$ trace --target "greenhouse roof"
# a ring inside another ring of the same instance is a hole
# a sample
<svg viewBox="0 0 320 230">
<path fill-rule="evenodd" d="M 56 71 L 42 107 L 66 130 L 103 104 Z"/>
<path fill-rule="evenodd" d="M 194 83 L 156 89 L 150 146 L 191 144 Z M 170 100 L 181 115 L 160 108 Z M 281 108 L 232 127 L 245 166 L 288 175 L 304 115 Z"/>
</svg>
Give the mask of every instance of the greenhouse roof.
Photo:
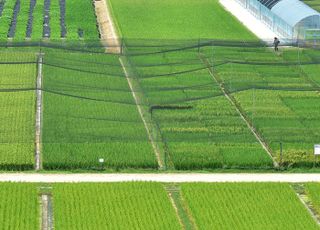
<svg viewBox="0 0 320 230">
<path fill-rule="evenodd" d="M 259 0 L 259 2 L 265 6 L 270 9 L 281 0 Z"/>
<path fill-rule="evenodd" d="M 278 2 L 271 8 L 271 11 L 281 18 L 289 25 L 293 27 L 302 20 L 311 16 L 320 16 L 319 12 L 316 11 L 307 5 L 302 2 L 298 0 L 282 0 Z"/>
</svg>

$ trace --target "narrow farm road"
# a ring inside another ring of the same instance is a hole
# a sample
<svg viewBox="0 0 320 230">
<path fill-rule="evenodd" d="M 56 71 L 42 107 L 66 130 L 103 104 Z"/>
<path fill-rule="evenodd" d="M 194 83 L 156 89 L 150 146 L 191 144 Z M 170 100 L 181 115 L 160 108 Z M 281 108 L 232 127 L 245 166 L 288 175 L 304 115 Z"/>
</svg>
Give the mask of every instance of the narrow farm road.
<svg viewBox="0 0 320 230">
<path fill-rule="evenodd" d="M 309 174 L 307 173 L 303 174 L 291 173 L 293 174 L 285 173 L 271 173 L 253 174 L 245 173 L 241 174 L 229 173 L 171 173 L 158 174 L 154 173 L 146 174 L 127 174 L 123 173 L 117 174 L 51 174 L 29 173 L 4 173 L 0 175 L 0 182 L 17 182 L 62 183 L 67 183 L 74 182 L 78 183 L 83 182 L 121 182 L 142 181 L 165 182 L 171 183 L 194 182 L 280 182 L 297 183 L 316 182 L 320 182 L 320 174 Z"/>
<path fill-rule="evenodd" d="M 102 43 L 106 48 L 106 52 L 115 53 L 117 54 L 120 53 L 120 46 L 119 41 L 114 24 L 112 20 L 111 11 L 110 7 L 106 1 L 107 0 L 100 0 L 94 2 L 96 15 Z"/>
</svg>

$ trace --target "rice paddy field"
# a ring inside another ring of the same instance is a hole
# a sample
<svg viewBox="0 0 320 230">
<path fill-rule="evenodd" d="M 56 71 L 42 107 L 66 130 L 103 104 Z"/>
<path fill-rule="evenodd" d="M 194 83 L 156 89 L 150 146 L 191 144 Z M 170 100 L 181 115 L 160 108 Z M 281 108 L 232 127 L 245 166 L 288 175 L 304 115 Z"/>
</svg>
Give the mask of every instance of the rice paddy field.
<svg viewBox="0 0 320 230">
<path fill-rule="evenodd" d="M 163 140 L 166 145 L 167 163 L 176 169 L 188 170 L 193 169 L 242 167 L 263 168 L 272 167 L 272 160 L 265 152 L 232 105 L 223 94 L 218 85 L 209 73 L 206 67 L 200 59 L 197 50 L 192 50 L 171 52 L 149 55 L 142 55 L 130 57 L 131 62 L 138 74 L 141 87 L 152 111 L 152 118 L 159 128 Z"/>
<path fill-rule="evenodd" d="M 320 162 L 314 155 L 314 145 L 320 142 L 320 79 L 319 75 L 320 51 L 313 47 L 282 47 L 278 53 L 262 42 L 224 9 L 217 0 L 107 0 L 121 45 L 119 53 L 111 53 L 111 47 L 103 47 L 100 37 L 106 36 L 99 26 L 108 21 L 94 5 L 102 3 L 89 0 L 0 0 L 0 171 L 23 171 L 51 173 L 101 172 L 166 173 L 233 172 L 318 171 Z M 9 183 L 0 182 L 0 229 L 55 229 L 59 230 L 120 229 L 282 229 L 320 229 L 320 183 L 166 183 L 144 182 L 94 183 Z M 308 2 L 317 10 L 317 1 Z"/>
<path fill-rule="evenodd" d="M 182 195 L 185 199 L 199 229 L 234 229 L 235 225 L 239 229 L 259 229 L 263 228 L 272 229 L 297 229 L 301 228 L 308 229 L 319 229 L 319 227 L 309 214 L 291 187 L 287 184 L 184 184 L 182 187 Z"/>
<path fill-rule="evenodd" d="M 1 229 L 5 230 L 14 229 L 23 229 L 30 230 L 39 229 L 40 225 L 40 207 L 38 201 L 37 187 L 33 184 L 13 183 L 0 183 L 0 193 L 1 197 L 0 206 L 0 215 Z"/>
<path fill-rule="evenodd" d="M 43 122 L 43 168 L 48 169 L 90 169 L 100 167 L 99 158 L 105 159 L 105 168 L 157 168 L 158 166 L 154 152 L 148 139 L 147 133 L 141 118 L 117 56 L 100 54 L 70 53 L 48 51 L 44 59 L 44 66 L 43 73 L 44 77 Z"/>
<path fill-rule="evenodd" d="M 229 40 L 254 40 L 258 39 L 239 22 L 223 9 L 217 0 L 200 0 L 196 1 L 188 0 L 183 1 L 183 5 L 180 0 L 154 0 L 150 1 L 140 0 L 110 0 L 109 2 L 121 37 L 129 39 L 188 39 L 211 38 Z"/>
<path fill-rule="evenodd" d="M 36 55 L 31 52 L 5 52 L 0 53 L 1 70 L 0 85 L 0 122 L 1 126 L 0 137 L 0 169 L 5 170 L 13 169 L 18 170 L 32 169 L 34 165 L 34 137 L 35 115 L 34 111 L 35 105 L 35 93 L 34 93 L 36 77 L 36 65 L 34 64 L 36 60 Z"/>
<path fill-rule="evenodd" d="M 30 41 L 38 41 L 44 38 L 48 39 L 61 41 L 61 38 L 71 40 L 95 40 L 99 39 L 99 33 L 96 24 L 96 20 L 93 3 L 91 0 L 84 0 L 80 1 L 74 0 L 28 0 L 24 1 L 18 0 L 5 0 L 0 2 L 0 41 L 4 41 L 9 38 L 15 41 L 20 42 L 27 40 Z"/>
<path fill-rule="evenodd" d="M 319 229 L 319 226 L 309 213 L 307 209 L 300 200 L 294 189 L 295 184 L 271 183 L 194 183 L 175 184 L 177 195 L 182 202 L 181 206 L 173 206 L 168 184 L 148 182 L 129 182 L 120 183 L 36 184 L 14 183 L 0 183 L 1 188 L 0 217 L 3 229 L 21 228 L 26 229 L 37 229 L 41 223 L 41 210 L 43 204 L 39 197 L 44 194 L 49 194 L 51 205 L 49 215 L 55 229 L 173 229 L 184 229 L 187 219 L 192 223 L 192 229 L 234 229 L 234 225 L 239 229 L 259 229 L 263 228 L 274 229 L 295 229 Z M 309 196 L 316 208 L 319 201 L 319 184 L 312 183 L 304 185 Z M 185 213 L 185 219 L 181 218 L 181 212 Z M 43 188 L 47 188 L 47 192 L 43 193 Z"/>
<path fill-rule="evenodd" d="M 167 194 L 162 185 L 153 183 L 118 183 L 113 184 L 63 184 L 55 185 L 53 189 L 53 201 L 55 217 L 55 229 L 151 229 L 181 229 L 173 207 L 171 204 Z M 98 198 L 95 194 L 99 194 Z"/>
<path fill-rule="evenodd" d="M 58 1 L 19 1 L 5 0 L 0 7 L 0 34 L 4 38 L 10 37 L 17 41 L 47 38 L 41 45 L 52 47 L 2 48 L 1 53 L 3 72 L 1 76 L 2 113 L 0 169 L 33 169 L 35 160 L 35 92 L 38 63 L 37 56 L 39 52 L 44 53 L 43 66 L 41 146 L 41 164 L 44 170 L 148 169 L 193 170 L 234 169 L 272 169 L 278 164 L 285 168 L 318 166 L 314 161 L 313 148 L 320 138 L 319 123 L 319 85 L 319 51 L 315 49 L 286 48 L 277 54 L 260 43 L 258 39 L 234 18 L 215 0 L 185 1 L 182 7 L 178 1 L 112 0 L 108 2 L 119 33 L 122 37 L 122 56 L 104 53 L 98 42 L 89 43 L 99 37 L 93 4 L 90 0 L 78 2 L 72 0 Z M 72 43 L 57 42 L 61 38 Z M 100 158 L 104 158 L 104 164 L 99 163 Z"/>
</svg>

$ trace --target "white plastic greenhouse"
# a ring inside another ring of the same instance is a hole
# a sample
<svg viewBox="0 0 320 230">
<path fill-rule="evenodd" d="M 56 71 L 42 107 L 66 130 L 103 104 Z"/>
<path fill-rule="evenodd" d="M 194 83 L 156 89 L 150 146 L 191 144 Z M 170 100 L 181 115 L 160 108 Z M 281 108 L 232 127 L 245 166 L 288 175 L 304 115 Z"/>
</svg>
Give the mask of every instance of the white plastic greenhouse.
<svg viewBox="0 0 320 230">
<path fill-rule="evenodd" d="M 284 38 L 292 40 L 303 39 L 320 39 L 320 13 L 310 7 L 302 2 L 298 0 L 238 0 L 238 2 L 257 18 L 265 24 L 273 31 L 280 35 Z"/>
</svg>

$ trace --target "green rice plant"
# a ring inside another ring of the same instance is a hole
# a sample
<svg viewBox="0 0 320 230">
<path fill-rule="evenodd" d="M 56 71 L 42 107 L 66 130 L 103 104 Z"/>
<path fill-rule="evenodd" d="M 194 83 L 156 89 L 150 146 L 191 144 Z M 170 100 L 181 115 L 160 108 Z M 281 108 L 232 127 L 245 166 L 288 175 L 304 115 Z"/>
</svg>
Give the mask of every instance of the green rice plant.
<svg viewBox="0 0 320 230">
<path fill-rule="evenodd" d="M 32 40 L 38 41 L 42 39 L 43 35 L 43 26 L 44 8 L 44 1 L 40 0 L 41 1 L 37 0 L 34 8 L 33 15 L 32 33 L 31 36 Z"/>
<path fill-rule="evenodd" d="M 19 64 L 15 65 L 9 64 L 1 64 L 0 90 L 1 95 L 0 100 L 1 108 L 0 117 L 1 123 L 0 146 L 0 169 L 18 170 L 29 169 L 33 168 L 34 162 L 34 146 L 35 102 L 35 95 L 34 90 L 35 86 L 36 66 L 35 64 Z M 9 53 L 0 53 L 0 60 L 8 62 L 12 61 L 17 58 L 19 60 L 23 61 L 27 60 L 32 61 L 34 60 L 32 53 Z"/>
<path fill-rule="evenodd" d="M 77 40 L 80 38 L 87 40 L 97 40 L 99 37 L 98 29 L 97 29 L 93 3 L 91 0 L 84 0 L 80 1 L 76 0 L 66 0 L 66 13 L 65 17 L 66 22 L 65 22 L 67 30 L 67 35 L 66 35 L 69 40 Z"/>
<path fill-rule="evenodd" d="M 319 227 L 305 208 L 289 184 L 265 183 L 233 183 L 210 184 L 199 183 L 197 184 L 183 184 L 181 192 L 187 206 L 199 229 L 277 229 L 319 229 Z"/>
<path fill-rule="evenodd" d="M 50 3 L 50 28 L 51 32 L 50 37 L 51 40 L 56 40 L 61 38 L 61 34 L 60 19 L 60 9 L 59 0 L 51 0 Z"/>
<path fill-rule="evenodd" d="M 36 186 L 34 184 L 14 183 L 0 183 L 0 198 L 1 196 L 0 205 L 0 217 L 1 229 L 5 230 L 16 229 L 32 230 L 40 228 L 39 223 L 39 212 L 40 214 L 39 208 L 37 192 Z"/>
<path fill-rule="evenodd" d="M 308 183 L 304 185 L 306 186 L 305 187 L 307 196 L 312 203 L 312 206 L 314 210 L 315 210 L 318 215 L 320 214 L 320 184 L 318 183 Z"/>
<path fill-rule="evenodd" d="M 30 5 L 30 1 L 20 1 L 20 10 L 17 18 L 17 22 L 14 39 L 16 41 L 23 41 L 26 37 L 26 32 L 29 15 Z"/>
<path fill-rule="evenodd" d="M 53 186 L 53 197 L 55 221 L 55 229 L 148 229 L 180 229 L 179 221 L 164 189 L 161 184 L 153 183 L 110 183 L 106 184 L 57 184 Z"/>
<path fill-rule="evenodd" d="M 2 12 L 2 14 L 0 18 L 0 40 L 7 40 L 9 28 L 12 20 L 14 8 L 16 1 L 17 0 L 6 0 L 4 4 L 4 8 Z"/>
<path fill-rule="evenodd" d="M 245 40 L 256 40 L 256 37 L 250 32 L 236 19 L 226 11 L 223 8 L 217 0 L 200 0 L 196 1 L 190 0 L 184 0 L 182 5 L 180 0 L 152 0 L 148 1 L 140 0 L 111 0 L 110 3 L 114 17 L 116 18 L 119 31 L 123 37 L 131 39 L 192 39 L 205 38 Z"/>
</svg>

